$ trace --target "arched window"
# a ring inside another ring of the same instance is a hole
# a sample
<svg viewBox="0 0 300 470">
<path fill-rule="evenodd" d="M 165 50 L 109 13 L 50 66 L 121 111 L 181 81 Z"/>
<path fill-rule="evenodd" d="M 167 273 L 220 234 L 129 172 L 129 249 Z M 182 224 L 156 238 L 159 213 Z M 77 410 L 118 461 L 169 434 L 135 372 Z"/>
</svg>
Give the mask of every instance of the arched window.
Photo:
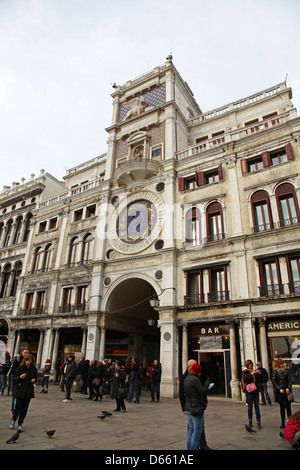
<svg viewBox="0 0 300 470">
<path fill-rule="evenodd" d="M 29 237 L 30 232 L 30 228 L 31 220 L 33 216 L 30 212 L 26 217 L 26 225 L 22 242 L 27 242 Z"/>
<path fill-rule="evenodd" d="M 270 205 L 269 196 L 267 192 L 263 190 L 260 190 L 255 192 L 252 196 L 251 200 L 251 204 L 253 220 L 253 226 L 252 231 L 256 233 L 257 232 L 265 231 L 274 228 L 273 223 L 271 209 Z"/>
<path fill-rule="evenodd" d="M 22 262 L 20 261 L 16 263 L 13 270 L 13 281 L 12 283 L 10 296 L 14 297 L 16 295 L 16 291 L 17 289 L 19 276 L 21 275 L 22 269 Z"/>
<path fill-rule="evenodd" d="M 201 236 L 200 231 L 200 212 L 198 208 L 194 207 L 191 207 L 187 212 L 185 218 L 185 244 L 188 246 L 192 246 L 199 245 Z"/>
<path fill-rule="evenodd" d="M 8 221 L 5 228 L 5 236 L 4 245 L 2 246 L 7 247 L 9 244 L 10 240 L 12 231 L 13 221 L 12 219 Z"/>
<path fill-rule="evenodd" d="M 44 261 L 43 266 L 43 270 L 45 271 L 49 271 L 51 268 L 52 259 L 53 251 L 54 249 L 52 244 L 48 244 L 45 249 Z"/>
<path fill-rule="evenodd" d="M 214 202 L 209 205 L 207 209 L 207 236 L 206 241 L 211 242 L 209 241 L 214 241 L 221 240 L 225 238 L 223 223 L 222 207 L 220 203 Z"/>
<path fill-rule="evenodd" d="M 22 222 L 23 218 L 21 216 L 17 218 L 15 230 L 13 244 L 16 244 L 20 242 L 20 238 L 22 226 Z"/>
<path fill-rule="evenodd" d="M 68 262 L 69 266 L 74 266 L 80 262 L 79 243 L 79 238 L 77 237 L 75 237 L 71 240 L 70 245 L 69 258 Z"/>
<path fill-rule="evenodd" d="M 276 196 L 277 204 L 279 215 L 279 220 L 280 226 L 287 226 L 297 224 L 300 222 L 300 216 L 298 203 L 296 195 L 295 189 L 292 185 L 288 183 L 284 183 L 279 186 L 276 191 Z"/>
<path fill-rule="evenodd" d="M 0 298 L 3 298 L 7 296 L 8 295 L 8 291 L 9 283 L 11 272 L 11 265 L 9 264 L 7 264 L 4 268 L 2 273 L 1 282 Z"/>
<path fill-rule="evenodd" d="M 2 238 L 2 236 L 4 232 L 4 223 L 2 223 L 4 222 L 0 223 L 0 241 Z"/>
<path fill-rule="evenodd" d="M 37 273 L 42 267 L 42 249 L 40 246 L 35 249 L 33 256 L 32 273 Z"/>
<path fill-rule="evenodd" d="M 82 262 L 85 264 L 89 263 L 92 259 L 92 255 L 93 241 L 94 240 L 93 235 L 89 233 L 84 237 L 83 242 Z"/>
</svg>

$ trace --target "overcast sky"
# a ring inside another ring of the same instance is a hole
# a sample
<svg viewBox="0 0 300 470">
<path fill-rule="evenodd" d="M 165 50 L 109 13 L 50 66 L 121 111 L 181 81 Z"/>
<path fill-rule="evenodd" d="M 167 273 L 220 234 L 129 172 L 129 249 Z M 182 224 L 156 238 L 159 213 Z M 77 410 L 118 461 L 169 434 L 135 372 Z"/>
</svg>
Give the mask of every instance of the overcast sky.
<svg viewBox="0 0 300 470">
<path fill-rule="evenodd" d="M 300 32 L 300 0 L 253 0 L 246 2 L 239 0 L 112 0 L 0 0 L 0 153 L 1 157 L 0 188 L 13 182 L 20 182 L 22 177 L 27 181 L 32 173 L 39 176 L 41 168 L 61 180 L 67 169 L 107 152 L 107 135 L 105 128 L 111 124 L 112 108 L 112 83 L 122 84 L 165 63 L 166 56 L 172 51 L 174 64 L 184 80 L 188 82 L 202 111 L 208 111 L 285 81 L 287 74 L 287 84 L 293 88 L 293 102 L 300 114 L 300 62 L 299 58 Z"/>
</svg>

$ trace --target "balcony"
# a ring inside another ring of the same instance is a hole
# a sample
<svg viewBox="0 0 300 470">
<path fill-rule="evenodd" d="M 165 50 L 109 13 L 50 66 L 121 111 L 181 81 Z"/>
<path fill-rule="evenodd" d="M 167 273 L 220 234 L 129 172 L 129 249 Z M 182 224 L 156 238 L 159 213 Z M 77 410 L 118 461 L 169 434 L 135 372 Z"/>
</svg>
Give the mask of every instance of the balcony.
<svg viewBox="0 0 300 470">
<path fill-rule="evenodd" d="M 300 281 L 295 281 L 293 282 L 289 282 L 287 285 L 289 289 L 289 293 L 291 294 L 300 293 Z"/>
<path fill-rule="evenodd" d="M 217 233 L 219 234 L 215 234 L 209 235 L 210 236 L 204 238 L 204 243 L 214 242 L 217 241 L 224 240 L 226 238 L 226 234 L 224 233 Z"/>
<path fill-rule="evenodd" d="M 20 314 L 22 316 L 31 316 L 47 314 L 47 311 L 45 307 L 37 307 L 35 308 L 29 308 L 21 309 Z"/>
<path fill-rule="evenodd" d="M 271 285 L 259 286 L 259 289 L 260 297 L 269 297 L 273 296 L 284 295 L 284 285 L 282 284 L 269 284 Z"/>
<path fill-rule="evenodd" d="M 229 301 L 230 299 L 230 291 L 214 291 L 206 294 L 202 294 L 188 295 L 184 296 L 184 306 L 187 307 L 196 307 L 202 305 L 206 303 L 216 302 Z M 207 301 L 204 300 L 207 295 Z"/>
<path fill-rule="evenodd" d="M 157 175 L 159 172 L 160 165 L 158 161 L 148 159 L 140 158 L 142 159 L 130 160 L 123 163 L 116 169 L 115 174 L 115 178 L 119 186 L 125 186 L 128 190 L 139 186 L 144 187 L 145 181 L 152 177 Z"/>
<path fill-rule="evenodd" d="M 59 306 L 58 312 L 61 313 L 81 313 L 85 311 L 86 307 L 86 303 L 82 303 L 80 304 L 68 304 Z"/>
</svg>

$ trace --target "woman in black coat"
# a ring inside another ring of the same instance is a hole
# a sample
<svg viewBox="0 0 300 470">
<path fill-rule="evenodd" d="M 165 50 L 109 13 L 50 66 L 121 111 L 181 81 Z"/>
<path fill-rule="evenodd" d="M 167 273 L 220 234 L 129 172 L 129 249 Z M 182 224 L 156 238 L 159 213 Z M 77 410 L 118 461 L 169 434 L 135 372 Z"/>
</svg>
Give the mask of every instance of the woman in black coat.
<svg viewBox="0 0 300 470">
<path fill-rule="evenodd" d="M 285 428 L 285 412 L 287 415 L 288 420 L 292 414 L 291 407 L 291 402 L 288 400 L 288 396 L 292 388 L 292 383 L 285 364 L 283 360 L 279 358 L 275 361 L 274 368 L 272 375 L 272 381 L 274 388 L 275 402 L 279 404 L 280 406 L 281 423 L 280 428 Z"/>
<path fill-rule="evenodd" d="M 126 376 L 126 371 L 124 367 L 121 362 L 117 361 L 115 365 L 115 369 L 112 381 L 112 388 L 111 399 L 115 398 L 116 402 L 116 409 L 113 411 L 121 411 L 126 412 L 126 408 L 124 400 L 126 397 L 126 390 L 125 386 Z"/>
<path fill-rule="evenodd" d="M 34 357 L 30 354 L 23 359 L 20 365 L 17 369 L 14 374 L 13 381 L 13 415 L 10 427 L 13 428 L 18 417 L 18 430 L 22 432 L 22 425 L 27 414 L 28 409 L 30 401 L 34 396 L 34 385 L 37 379 L 37 370 L 34 363 Z"/>
</svg>

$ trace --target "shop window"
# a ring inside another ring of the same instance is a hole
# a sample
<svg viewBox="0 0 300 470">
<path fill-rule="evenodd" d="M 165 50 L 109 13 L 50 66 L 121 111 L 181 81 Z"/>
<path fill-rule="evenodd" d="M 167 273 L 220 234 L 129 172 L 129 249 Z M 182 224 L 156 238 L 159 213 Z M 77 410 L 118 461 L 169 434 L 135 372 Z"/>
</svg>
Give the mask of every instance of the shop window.
<svg viewBox="0 0 300 470">
<path fill-rule="evenodd" d="M 259 263 L 260 285 L 259 289 L 261 297 L 269 296 L 280 295 L 284 293 L 284 287 L 281 281 L 280 267 L 278 258 L 258 262 Z"/>
<path fill-rule="evenodd" d="M 185 218 L 185 245 L 188 246 L 195 246 L 199 245 L 201 241 L 200 230 L 200 212 L 198 208 L 195 207 L 191 207 L 187 212 Z"/>
<path fill-rule="evenodd" d="M 220 203 L 213 203 L 208 206 L 207 211 L 207 236 L 205 240 L 207 242 L 215 241 L 224 239 L 225 237 L 223 225 L 223 221 L 222 208 Z"/>
<path fill-rule="evenodd" d="M 270 204 L 268 192 L 262 190 L 260 191 L 256 191 L 253 195 L 251 199 L 251 204 L 253 220 L 253 224 L 252 231 L 255 233 L 264 231 L 269 230 L 274 228 L 272 217 Z"/>
<path fill-rule="evenodd" d="M 276 196 L 277 204 L 279 215 L 279 222 L 280 226 L 288 226 L 298 224 L 300 220 L 299 208 L 297 199 L 295 189 L 291 184 L 286 183 L 279 186 L 276 191 Z"/>
</svg>

